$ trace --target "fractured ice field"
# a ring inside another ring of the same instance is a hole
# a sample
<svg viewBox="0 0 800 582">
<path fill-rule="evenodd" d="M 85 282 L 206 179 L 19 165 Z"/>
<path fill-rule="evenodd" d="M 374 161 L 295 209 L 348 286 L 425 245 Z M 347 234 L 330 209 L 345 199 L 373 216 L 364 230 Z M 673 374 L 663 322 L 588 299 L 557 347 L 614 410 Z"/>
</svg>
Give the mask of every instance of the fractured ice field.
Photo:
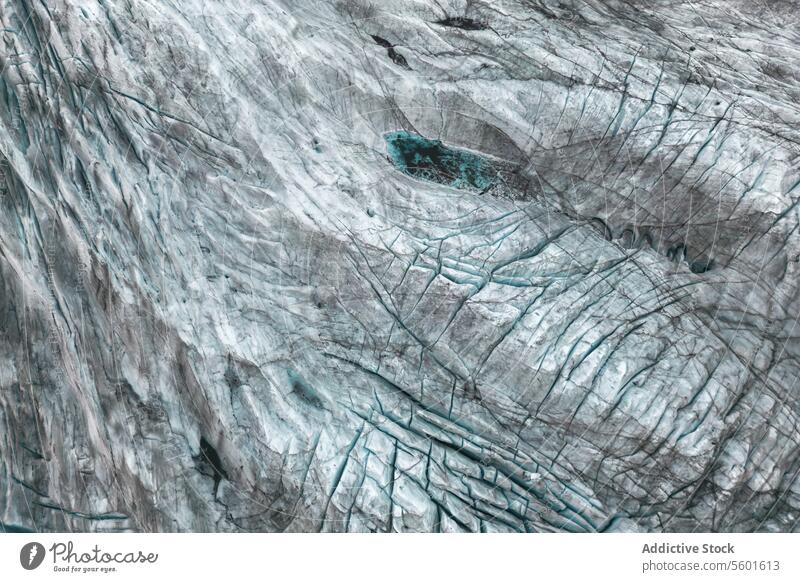
<svg viewBox="0 0 800 582">
<path fill-rule="evenodd" d="M 800 527 L 800 277 L 800 32 L 794 1 L 447 0 L 0 0 L 0 531 L 565 531 L 797 531 Z"/>
</svg>

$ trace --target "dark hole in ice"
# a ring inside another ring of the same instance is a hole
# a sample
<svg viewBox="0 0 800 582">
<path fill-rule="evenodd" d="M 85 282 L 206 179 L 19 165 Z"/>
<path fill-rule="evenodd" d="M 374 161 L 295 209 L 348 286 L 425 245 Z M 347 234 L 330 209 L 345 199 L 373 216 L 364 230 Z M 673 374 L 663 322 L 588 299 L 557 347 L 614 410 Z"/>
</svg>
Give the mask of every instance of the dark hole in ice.
<svg viewBox="0 0 800 582">
<path fill-rule="evenodd" d="M 292 389 L 291 393 L 295 395 L 305 402 L 317 408 L 324 408 L 323 403 L 317 392 L 298 375 L 290 370 L 288 374 Z"/>
<path fill-rule="evenodd" d="M 634 226 L 624 228 L 618 236 L 613 236 L 610 229 L 602 219 L 595 217 L 589 223 L 608 240 L 615 240 L 622 248 L 632 249 L 650 248 L 660 253 L 676 264 L 685 264 L 694 274 L 703 274 L 713 269 L 716 265 L 715 260 L 706 253 L 698 252 L 694 249 L 690 250 L 684 243 L 675 244 L 665 249 L 660 248 L 660 244 L 655 243 L 650 233 L 643 229 Z"/>
<path fill-rule="evenodd" d="M 448 17 L 435 22 L 438 25 L 457 28 L 465 30 L 484 30 L 488 27 L 485 23 L 465 17 Z"/>
<path fill-rule="evenodd" d="M 378 45 L 387 49 L 387 54 L 394 63 L 411 71 L 411 69 L 403 55 L 396 51 L 393 44 L 387 40 L 376 35 L 370 35 L 371 37 Z"/>
<path fill-rule="evenodd" d="M 201 474 L 214 478 L 214 484 L 213 495 L 216 497 L 220 481 L 223 479 L 228 480 L 228 476 L 222 465 L 220 457 L 215 448 L 203 437 L 201 437 L 200 444 L 200 454 L 195 459 L 198 466 L 198 470 Z"/>
<path fill-rule="evenodd" d="M 393 47 L 392 43 L 391 43 L 387 40 L 375 35 L 370 35 L 371 37 L 378 45 L 388 49 Z"/>
<path fill-rule="evenodd" d="M 399 170 L 413 177 L 465 190 L 484 191 L 496 182 L 498 178 L 497 170 L 492 162 L 474 153 L 444 145 L 441 141 L 428 139 L 417 134 L 405 131 L 396 131 L 387 134 L 385 138 L 390 159 Z"/>
<path fill-rule="evenodd" d="M 411 70 L 411 68 L 408 64 L 404 56 L 396 51 L 394 48 L 388 48 L 387 51 L 388 55 L 395 64 L 404 68 Z"/>
<path fill-rule="evenodd" d="M 710 271 L 713 267 L 714 263 L 713 259 L 708 259 L 704 260 L 703 259 L 699 260 L 696 260 L 690 263 L 690 269 L 693 273 L 700 274 Z"/>
</svg>

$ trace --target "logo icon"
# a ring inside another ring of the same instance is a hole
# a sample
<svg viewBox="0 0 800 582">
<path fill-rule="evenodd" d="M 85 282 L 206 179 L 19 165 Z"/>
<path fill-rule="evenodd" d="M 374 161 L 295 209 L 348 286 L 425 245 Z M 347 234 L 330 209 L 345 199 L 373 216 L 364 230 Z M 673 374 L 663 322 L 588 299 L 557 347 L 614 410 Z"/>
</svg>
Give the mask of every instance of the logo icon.
<svg viewBox="0 0 800 582">
<path fill-rule="evenodd" d="M 45 549 L 43 545 L 37 542 L 30 542 L 23 546 L 20 552 L 20 562 L 23 568 L 27 570 L 33 570 L 40 566 L 45 557 Z"/>
</svg>

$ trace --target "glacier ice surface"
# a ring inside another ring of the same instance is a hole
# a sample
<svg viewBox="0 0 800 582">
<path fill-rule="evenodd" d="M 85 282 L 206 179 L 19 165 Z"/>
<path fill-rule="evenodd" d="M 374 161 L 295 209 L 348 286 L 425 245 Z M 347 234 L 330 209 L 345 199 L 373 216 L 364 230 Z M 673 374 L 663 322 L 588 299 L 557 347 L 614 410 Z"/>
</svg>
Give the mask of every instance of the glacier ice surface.
<svg viewBox="0 0 800 582">
<path fill-rule="evenodd" d="M 797 321 L 800 311 L 798 15 L 791 2 L 721 2 L 332 0 L 157 0 L 3 0 L 0 7 L 0 530 L 14 531 L 797 531 L 800 517 L 800 349 Z"/>
</svg>

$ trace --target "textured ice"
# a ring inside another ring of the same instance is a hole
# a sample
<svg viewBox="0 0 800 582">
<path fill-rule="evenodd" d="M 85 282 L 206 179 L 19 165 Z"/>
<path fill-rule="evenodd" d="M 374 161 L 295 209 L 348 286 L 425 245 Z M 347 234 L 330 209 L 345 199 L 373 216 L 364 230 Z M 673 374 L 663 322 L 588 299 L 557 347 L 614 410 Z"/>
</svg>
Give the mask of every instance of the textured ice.
<svg viewBox="0 0 800 582">
<path fill-rule="evenodd" d="M 12 531 L 796 531 L 800 518 L 799 329 L 800 41 L 796 5 L 779 1 L 629 2 L 614 0 L 385 1 L 1 0 L 0 16 L 0 525 Z"/>
</svg>

